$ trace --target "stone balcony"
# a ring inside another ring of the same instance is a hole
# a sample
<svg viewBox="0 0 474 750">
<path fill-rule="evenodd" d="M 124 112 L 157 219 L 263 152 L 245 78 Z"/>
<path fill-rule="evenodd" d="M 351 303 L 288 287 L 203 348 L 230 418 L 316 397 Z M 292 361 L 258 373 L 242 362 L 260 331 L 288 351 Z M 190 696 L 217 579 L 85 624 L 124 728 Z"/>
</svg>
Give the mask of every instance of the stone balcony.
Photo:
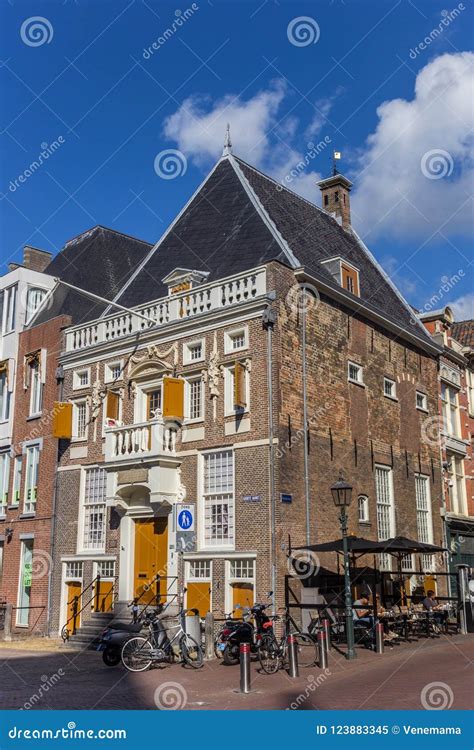
<svg viewBox="0 0 474 750">
<path fill-rule="evenodd" d="M 445 445 L 446 450 L 465 456 L 467 454 L 467 450 L 469 446 L 469 442 L 459 437 L 451 435 L 444 431 L 441 431 L 441 438 Z"/>
<path fill-rule="evenodd" d="M 161 298 L 142 306 L 135 307 L 136 311 L 152 320 L 153 326 L 149 325 L 146 320 L 130 313 L 123 312 L 95 320 L 82 325 L 69 328 L 66 334 L 65 353 L 78 352 L 99 345 L 115 341 L 172 324 L 177 323 L 212 312 L 216 313 L 264 298 L 266 294 L 266 270 L 264 266 L 217 281 L 200 285 L 191 289 Z"/>
<path fill-rule="evenodd" d="M 128 425 L 107 428 L 105 432 L 105 461 L 109 464 L 128 464 L 145 463 L 159 459 L 176 459 L 176 439 L 179 426 L 177 422 L 166 421 L 160 418 L 150 421 Z"/>
</svg>

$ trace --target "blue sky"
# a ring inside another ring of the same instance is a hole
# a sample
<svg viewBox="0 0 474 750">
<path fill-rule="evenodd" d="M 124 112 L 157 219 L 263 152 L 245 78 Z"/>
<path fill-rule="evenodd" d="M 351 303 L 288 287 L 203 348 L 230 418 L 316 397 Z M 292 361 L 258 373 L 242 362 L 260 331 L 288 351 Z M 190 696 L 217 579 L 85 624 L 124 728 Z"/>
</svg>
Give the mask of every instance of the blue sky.
<svg viewBox="0 0 474 750">
<path fill-rule="evenodd" d="M 333 149 L 342 151 L 341 170 L 353 180 L 353 224 L 411 303 L 427 310 L 435 293 L 443 304 L 454 303 L 459 318 L 472 317 L 472 189 L 473 185 L 472 90 L 472 4 L 421 0 L 284 2 L 271 0 L 175 2 L 128 0 L 26 2 L 3 0 L 0 11 L 1 59 L 1 237 L 2 273 L 8 260 L 20 260 L 24 243 L 57 252 L 67 240 L 98 223 L 155 242 L 221 153 L 226 122 L 230 122 L 234 152 L 319 204 L 318 178 L 329 174 Z M 24 172 L 44 149 L 50 154 L 33 173 Z M 174 165 L 173 179 L 163 179 L 163 170 Z M 166 162 L 167 149 L 180 152 Z"/>
</svg>

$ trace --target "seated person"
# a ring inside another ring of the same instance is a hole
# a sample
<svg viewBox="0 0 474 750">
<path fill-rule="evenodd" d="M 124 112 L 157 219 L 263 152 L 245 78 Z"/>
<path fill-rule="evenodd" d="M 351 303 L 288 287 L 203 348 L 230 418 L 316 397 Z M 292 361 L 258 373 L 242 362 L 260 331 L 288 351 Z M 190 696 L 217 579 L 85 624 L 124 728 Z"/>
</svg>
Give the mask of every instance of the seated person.
<svg viewBox="0 0 474 750">
<path fill-rule="evenodd" d="M 373 628 L 374 624 L 374 618 L 369 607 L 369 599 L 363 594 L 360 598 L 353 603 L 353 615 L 354 623 L 362 624 L 367 626 L 369 628 Z"/>
<path fill-rule="evenodd" d="M 445 624 L 447 617 L 448 612 L 441 610 L 441 606 L 438 601 L 435 597 L 435 592 L 431 589 L 427 591 L 427 595 L 423 600 L 423 610 L 433 613 L 434 618 L 438 623 Z"/>
</svg>

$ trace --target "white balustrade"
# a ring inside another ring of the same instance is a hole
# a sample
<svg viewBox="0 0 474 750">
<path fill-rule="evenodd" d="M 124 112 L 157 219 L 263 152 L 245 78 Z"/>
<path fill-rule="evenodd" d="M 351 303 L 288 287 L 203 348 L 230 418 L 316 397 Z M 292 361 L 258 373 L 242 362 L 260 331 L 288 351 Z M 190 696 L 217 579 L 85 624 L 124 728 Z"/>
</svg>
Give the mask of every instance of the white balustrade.
<svg viewBox="0 0 474 750">
<path fill-rule="evenodd" d="M 148 303 L 144 306 L 136 307 L 137 311 L 153 320 L 156 326 L 164 326 L 168 323 L 191 318 L 224 308 L 249 302 L 264 295 L 266 291 L 266 269 L 262 267 L 253 271 L 242 273 L 221 281 L 202 285 L 192 289 Z M 66 352 L 73 352 L 116 340 L 147 330 L 149 327 L 146 321 L 130 313 L 120 312 L 120 313 L 79 326 L 71 327 L 66 333 Z"/>
<path fill-rule="evenodd" d="M 169 455 L 175 455 L 176 447 L 176 438 L 178 426 L 177 422 L 166 422 L 159 418 L 151 421 L 130 425 L 113 427 L 105 429 L 106 441 L 106 451 L 105 455 L 106 461 L 132 460 L 136 458 L 143 458 L 156 456 L 164 454 Z"/>
</svg>

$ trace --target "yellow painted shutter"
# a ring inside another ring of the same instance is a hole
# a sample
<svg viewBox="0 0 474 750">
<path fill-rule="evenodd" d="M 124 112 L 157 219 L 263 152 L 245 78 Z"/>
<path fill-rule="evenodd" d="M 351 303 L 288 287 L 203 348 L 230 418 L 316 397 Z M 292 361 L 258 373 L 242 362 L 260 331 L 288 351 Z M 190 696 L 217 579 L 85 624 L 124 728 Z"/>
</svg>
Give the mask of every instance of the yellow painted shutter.
<svg viewBox="0 0 474 750">
<path fill-rule="evenodd" d="M 119 394 L 111 391 L 107 392 L 106 409 L 106 418 L 116 420 L 118 420 L 119 416 Z"/>
<path fill-rule="evenodd" d="M 164 377 L 163 380 L 163 416 L 166 418 L 173 418 L 179 420 L 183 420 L 184 416 L 184 380 L 180 378 Z"/>
<path fill-rule="evenodd" d="M 240 362 L 236 362 L 234 366 L 234 408 L 246 408 L 245 379 L 245 367 Z"/>
<path fill-rule="evenodd" d="M 55 402 L 53 416 L 53 437 L 58 438 L 65 438 L 70 439 L 72 436 L 72 404 L 63 402 Z"/>
</svg>

